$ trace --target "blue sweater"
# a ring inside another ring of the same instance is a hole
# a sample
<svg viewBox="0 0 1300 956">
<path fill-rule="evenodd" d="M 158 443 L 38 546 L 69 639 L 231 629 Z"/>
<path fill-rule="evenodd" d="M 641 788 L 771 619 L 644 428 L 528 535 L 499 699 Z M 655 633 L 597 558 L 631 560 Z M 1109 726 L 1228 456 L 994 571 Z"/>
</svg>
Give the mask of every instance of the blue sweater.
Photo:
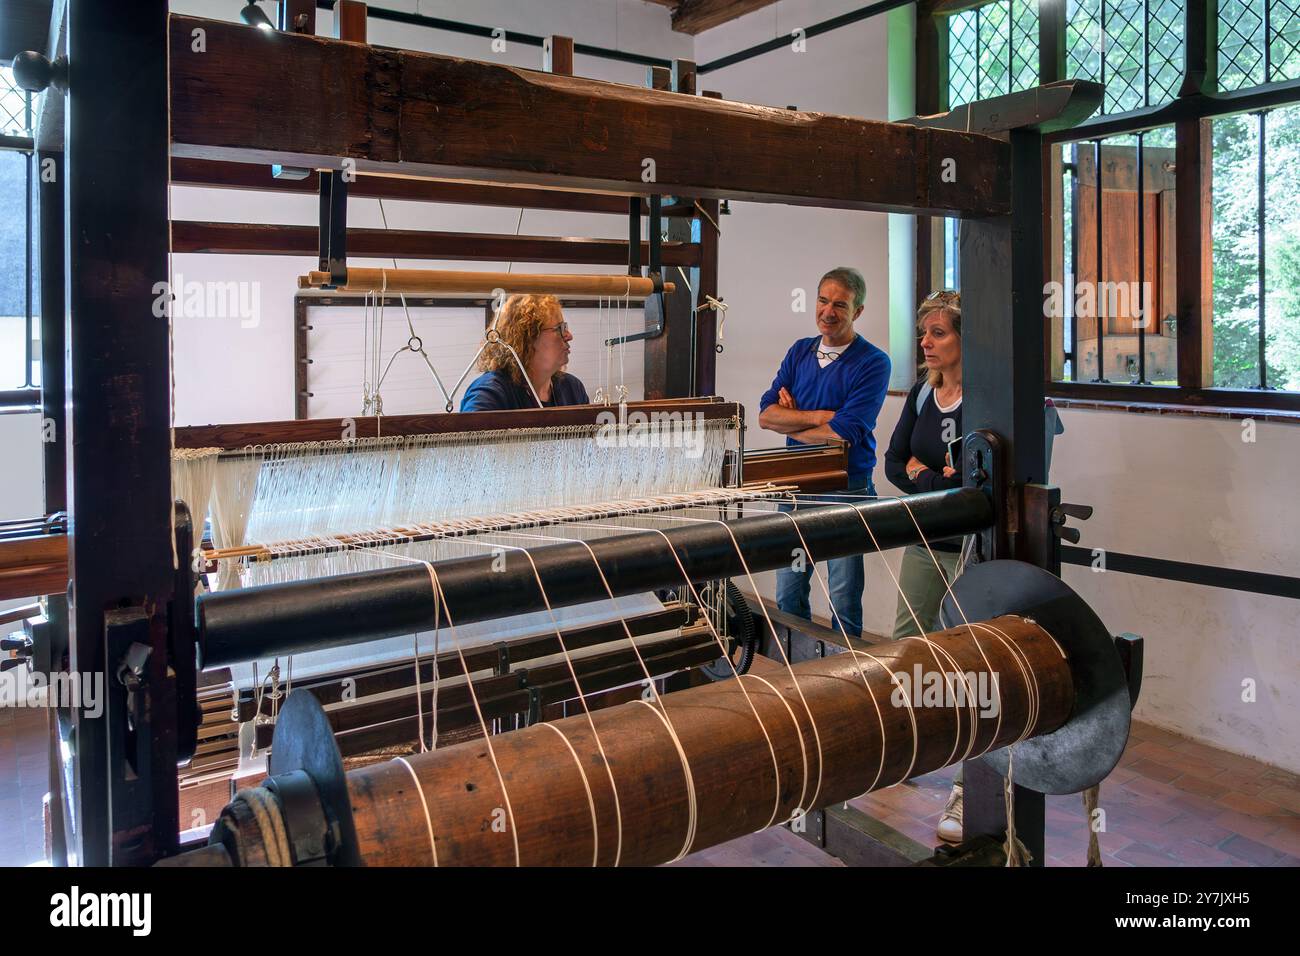
<svg viewBox="0 0 1300 956">
<path fill-rule="evenodd" d="M 858 335 L 840 357 L 822 369 L 816 356 L 820 335 L 798 340 L 787 353 L 770 388 L 760 399 L 760 412 L 777 403 L 780 388 L 787 388 L 800 410 L 832 410 L 836 412 L 828 425 L 848 443 L 847 456 L 850 487 L 864 485 L 870 479 L 876 462 L 874 428 L 887 391 L 891 365 L 888 354 Z M 800 444 L 787 436 L 787 445 Z"/>
<path fill-rule="evenodd" d="M 460 412 L 499 410 L 510 410 L 534 408 L 538 406 L 532 392 L 525 386 L 515 383 L 508 373 L 501 371 L 491 371 L 483 374 L 471 382 L 460 405 Z M 552 384 L 551 400 L 542 403 L 547 407 L 588 404 L 589 399 L 582 382 L 575 376 L 562 372 Z"/>
</svg>

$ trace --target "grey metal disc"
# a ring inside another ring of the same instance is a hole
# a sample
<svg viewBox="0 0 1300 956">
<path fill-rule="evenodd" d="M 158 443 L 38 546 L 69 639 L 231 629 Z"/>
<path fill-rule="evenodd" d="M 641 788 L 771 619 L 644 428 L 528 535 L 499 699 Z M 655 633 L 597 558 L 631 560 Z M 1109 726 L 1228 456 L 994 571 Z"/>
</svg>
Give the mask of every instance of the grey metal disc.
<svg viewBox="0 0 1300 956">
<path fill-rule="evenodd" d="M 332 860 L 336 866 L 361 866 L 355 828 L 343 763 L 328 720 L 316 697 L 305 689 L 292 691 L 278 713 L 272 742 L 268 771 L 272 776 L 302 769 L 313 779 L 326 812 L 339 829 L 340 845 Z"/>
<path fill-rule="evenodd" d="M 1131 708 L 1127 679 L 1111 634 L 1089 606 L 1059 578 L 1036 566 L 1009 559 L 971 565 L 954 583 L 952 591 L 969 621 L 982 621 L 1009 613 L 1033 619 L 1059 642 L 1069 658 L 1075 693 L 1075 706 L 1066 723 L 1056 731 L 1015 745 L 1014 779 L 1017 784 L 1047 794 L 1077 793 L 1103 780 L 1119 761 L 1128 740 Z M 943 627 L 954 627 L 964 622 L 949 594 L 940 609 Z M 1009 747 L 981 757 L 1005 776 Z"/>
</svg>

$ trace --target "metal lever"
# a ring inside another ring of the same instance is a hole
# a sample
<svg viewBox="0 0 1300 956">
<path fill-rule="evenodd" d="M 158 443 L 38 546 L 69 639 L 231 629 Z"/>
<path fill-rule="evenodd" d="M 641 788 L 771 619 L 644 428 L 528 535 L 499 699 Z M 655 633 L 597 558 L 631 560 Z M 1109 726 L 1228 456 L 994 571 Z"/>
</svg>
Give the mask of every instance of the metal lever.
<svg viewBox="0 0 1300 956">
<path fill-rule="evenodd" d="M 1082 539 L 1079 529 L 1066 526 L 1067 519 L 1071 517 L 1081 520 L 1086 520 L 1092 516 L 1094 510 L 1092 506 L 1066 503 L 1062 502 L 1052 509 L 1050 517 L 1053 533 L 1059 538 L 1072 544 L 1076 544 Z"/>
<path fill-rule="evenodd" d="M 10 636 L 0 639 L 0 652 L 7 651 L 12 653 L 11 657 L 0 659 L 0 673 L 16 668 L 29 662 L 33 655 L 33 642 L 25 636 Z"/>
</svg>

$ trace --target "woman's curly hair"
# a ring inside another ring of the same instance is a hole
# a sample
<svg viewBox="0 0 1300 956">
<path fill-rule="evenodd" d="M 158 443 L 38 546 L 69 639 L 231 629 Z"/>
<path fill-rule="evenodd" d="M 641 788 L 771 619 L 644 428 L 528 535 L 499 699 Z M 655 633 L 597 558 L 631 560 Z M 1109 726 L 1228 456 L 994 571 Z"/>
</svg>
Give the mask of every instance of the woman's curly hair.
<svg viewBox="0 0 1300 956">
<path fill-rule="evenodd" d="M 501 341 L 514 349 L 525 369 L 529 367 L 535 351 L 536 342 L 543 329 L 564 319 L 559 299 L 552 295 L 529 295 L 515 294 L 507 299 L 498 313 L 494 325 Z M 483 351 L 479 361 L 479 369 L 484 372 L 505 371 L 517 385 L 525 385 L 523 374 L 510 351 L 498 344 L 492 343 Z M 561 373 L 557 372 L 553 378 L 557 379 Z"/>
</svg>

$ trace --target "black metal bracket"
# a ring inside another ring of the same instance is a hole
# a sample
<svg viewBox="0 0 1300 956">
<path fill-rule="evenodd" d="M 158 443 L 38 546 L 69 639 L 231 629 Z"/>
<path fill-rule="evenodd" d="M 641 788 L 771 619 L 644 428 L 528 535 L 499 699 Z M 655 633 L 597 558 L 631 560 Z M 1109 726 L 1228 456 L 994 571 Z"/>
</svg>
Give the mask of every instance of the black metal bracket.
<svg viewBox="0 0 1300 956">
<path fill-rule="evenodd" d="M 1140 636 L 1127 632 L 1114 637 L 1115 645 L 1127 678 L 1131 708 L 1135 705 L 1140 694 L 1144 665 L 1144 639 Z"/>
<path fill-rule="evenodd" d="M 108 611 L 105 616 L 104 647 L 107 666 L 102 718 L 106 723 L 107 806 L 111 837 L 107 858 L 110 865 L 147 865 L 176 852 L 179 832 L 175 739 L 175 677 L 163 654 L 155 654 L 150 617 L 141 606 Z M 83 713 L 87 711 L 87 701 L 81 701 Z"/>
<path fill-rule="evenodd" d="M 269 777 L 265 783 L 266 789 L 275 794 L 282 810 L 294 866 L 328 866 L 333 850 L 341 844 L 341 829 L 339 823 L 327 813 L 314 780 L 305 769 L 297 769 Z"/>
<path fill-rule="evenodd" d="M 277 717 L 268 769 L 273 779 L 290 778 L 276 788 L 294 847 L 295 861 L 350 866 L 361 865 L 353 816 L 343 763 L 328 719 L 316 698 L 307 690 L 297 689 L 289 695 Z M 318 859 L 315 855 L 318 842 L 324 856 Z M 305 783 L 296 775 L 300 773 L 308 779 Z"/>
<path fill-rule="evenodd" d="M 330 285 L 326 288 L 336 288 L 347 284 L 347 183 L 342 170 L 319 173 L 319 270 L 330 272 Z"/>
<path fill-rule="evenodd" d="M 649 247 L 649 261 L 646 277 L 652 281 L 653 292 L 645 297 L 643 308 L 646 331 L 605 339 L 606 347 L 656 338 L 662 335 L 665 325 L 664 279 L 662 269 L 662 226 L 663 218 L 662 195 L 655 194 L 648 197 L 649 213 L 648 237 Z M 631 197 L 629 201 L 629 232 L 628 275 L 639 276 L 641 272 L 640 254 L 641 250 L 640 229 L 641 197 Z"/>
<path fill-rule="evenodd" d="M 174 507 L 174 531 L 178 558 L 171 604 L 169 611 L 169 665 L 174 673 L 177 713 L 177 760 L 183 762 L 192 758 L 197 747 L 198 729 L 202 716 L 197 697 L 197 633 L 195 623 L 194 601 L 198 574 L 193 563 L 203 560 L 195 546 L 195 534 L 189 510 L 183 502 L 176 501 Z"/>
<path fill-rule="evenodd" d="M 962 464 L 963 484 L 985 492 L 993 504 L 994 524 L 975 535 L 975 551 L 971 559 L 976 562 L 993 560 L 1006 556 L 1007 543 L 1004 534 L 1011 531 L 1015 509 L 1010 497 L 1004 462 L 1005 454 L 1003 443 L 997 434 L 988 430 L 975 430 L 966 435 L 962 443 Z"/>
<path fill-rule="evenodd" d="M 498 676 L 502 676 L 509 672 L 510 668 L 510 658 L 509 647 L 506 642 L 497 642 L 493 646 L 497 653 L 497 662 L 495 671 Z"/>
</svg>

